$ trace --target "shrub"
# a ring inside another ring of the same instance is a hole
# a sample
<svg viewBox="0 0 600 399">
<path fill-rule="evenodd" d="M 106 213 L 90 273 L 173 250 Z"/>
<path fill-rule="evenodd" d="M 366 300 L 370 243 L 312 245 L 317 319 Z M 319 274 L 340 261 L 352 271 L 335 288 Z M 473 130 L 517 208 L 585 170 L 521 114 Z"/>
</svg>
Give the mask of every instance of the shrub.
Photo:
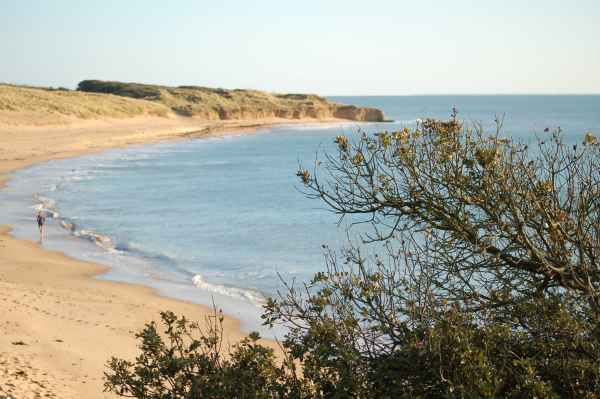
<svg viewBox="0 0 600 399">
<path fill-rule="evenodd" d="M 278 366 L 272 349 L 257 344 L 259 337 L 257 333 L 253 333 L 235 345 L 225 354 L 222 348 L 222 317 L 216 313 L 205 322 L 206 328 L 169 312 L 162 312 L 161 321 L 165 331 L 161 335 L 154 322 L 148 324 L 137 336 L 141 342 L 140 347 L 141 353 L 134 362 L 113 358 L 108 363 L 108 370 L 105 374 L 105 391 L 111 391 L 123 396 L 150 399 L 181 398 L 303 398 L 302 388 L 295 376 L 293 365 Z"/>
<path fill-rule="evenodd" d="M 159 87 L 157 86 L 135 83 L 128 83 L 112 81 L 88 80 L 79 82 L 77 90 L 87 92 L 104 93 L 140 99 L 155 99 L 160 97 L 161 93 Z"/>
<path fill-rule="evenodd" d="M 594 135 L 588 132 L 581 143 L 566 145 L 559 129 L 538 140 L 534 149 L 501 136 L 501 123 L 492 135 L 485 134 L 479 126 L 465 128 L 454 113 L 448 121 L 425 120 L 414 129 L 361 136 L 354 142 L 344 135 L 336 138 L 338 150 L 309 170 L 301 167 L 297 174 L 310 196 L 321 200 L 341 216 L 359 217 L 372 228 L 363 237 L 364 245 L 384 248 L 379 254 L 365 256 L 363 248 L 351 246 L 339 252 L 325 248 L 326 269 L 300 288 L 288 283 L 283 294 L 268 301 L 263 317 L 266 325 L 283 324 L 290 328 L 282 344 L 286 360 L 278 367 L 259 349 L 244 352 L 266 364 L 247 379 L 228 373 L 252 392 L 264 394 L 255 384 L 258 378 L 273 397 L 358 398 L 467 398 L 494 397 L 599 398 L 600 382 L 600 147 Z M 197 370 L 193 381 L 205 381 L 205 371 Z M 165 372 L 148 373 L 150 385 Z M 302 375 L 297 375 L 293 362 L 302 364 Z M 113 371 L 125 369 L 118 362 L 110 364 Z M 145 362 L 138 362 L 139 372 L 146 373 Z M 186 393 L 185 398 L 204 397 Z M 245 397 L 237 390 L 232 397 Z"/>
</svg>

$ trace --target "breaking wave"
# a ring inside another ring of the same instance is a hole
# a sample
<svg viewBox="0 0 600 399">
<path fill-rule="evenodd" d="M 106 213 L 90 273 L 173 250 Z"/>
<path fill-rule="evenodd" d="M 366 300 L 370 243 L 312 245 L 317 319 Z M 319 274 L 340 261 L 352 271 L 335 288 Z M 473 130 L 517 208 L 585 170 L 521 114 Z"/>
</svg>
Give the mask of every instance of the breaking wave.
<svg viewBox="0 0 600 399">
<path fill-rule="evenodd" d="M 217 284 L 207 283 L 201 274 L 196 274 L 192 279 L 193 284 L 197 287 L 204 290 L 226 296 L 244 300 L 256 304 L 261 305 L 267 301 L 264 296 L 258 292 L 251 290 Z"/>
</svg>

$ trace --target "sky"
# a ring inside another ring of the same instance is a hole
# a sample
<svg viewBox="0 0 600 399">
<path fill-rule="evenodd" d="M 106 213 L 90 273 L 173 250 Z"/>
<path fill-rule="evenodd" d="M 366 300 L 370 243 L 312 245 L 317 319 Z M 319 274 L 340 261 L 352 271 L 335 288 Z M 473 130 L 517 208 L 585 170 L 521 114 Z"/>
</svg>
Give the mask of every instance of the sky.
<svg viewBox="0 0 600 399">
<path fill-rule="evenodd" d="M 279 92 L 309 92 L 326 95 L 496 94 L 579 94 L 600 93 L 600 0 L 445 1 L 419 0 L 406 1 L 361 0 L 238 0 L 159 0 L 0 0 L 0 82 L 74 88 L 82 79 L 98 79 L 173 85 L 195 85 L 229 88 L 251 88 Z"/>
</svg>

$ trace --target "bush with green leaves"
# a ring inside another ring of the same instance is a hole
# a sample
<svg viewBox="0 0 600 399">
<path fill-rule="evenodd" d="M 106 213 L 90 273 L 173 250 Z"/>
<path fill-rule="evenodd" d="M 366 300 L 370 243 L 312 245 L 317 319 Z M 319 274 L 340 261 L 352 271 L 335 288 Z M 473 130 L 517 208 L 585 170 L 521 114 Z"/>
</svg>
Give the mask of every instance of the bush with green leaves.
<svg viewBox="0 0 600 399">
<path fill-rule="evenodd" d="M 455 114 L 447 121 L 425 120 L 415 128 L 350 138 L 337 136 L 337 152 L 317 161 L 311 170 L 301 167 L 297 174 L 310 196 L 325 202 L 334 212 L 369 226 L 361 247 L 351 245 L 340 252 L 325 248 L 326 270 L 299 287 L 288 282 L 279 297 L 268 300 L 263 317 L 266 325 L 284 324 L 289 330 L 282 344 L 285 358 L 282 363 L 250 351 L 265 366 L 250 378 L 237 380 L 249 388 L 230 397 L 254 397 L 247 392 L 265 393 L 256 386 L 277 387 L 268 397 L 363 398 L 478 398 L 482 397 L 599 398 L 600 382 L 600 147 L 593 133 L 567 145 L 560 130 L 544 132 L 535 145 L 519 144 L 501 135 L 501 122 L 493 134 L 485 134 L 480 126 L 464 127 Z M 121 381 L 131 381 L 133 365 L 113 360 L 110 368 L 124 377 Z M 166 371 L 155 371 L 139 383 L 150 385 Z M 192 373 L 201 382 L 206 371 L 195 369 Z M 174 397 L 190 398 L 203 397 L 192 393 Z M 213 368 L 208 374 L 231 375 Z M 116 388 L 118 380 L 109 380 L 108 388 Z M 147 370 L 143 362 L 136 370 Z"/>
<path fill-rule="evenodd" d="M 202 323 L 192 322 L 169 311 L 161 313 L 162 332 L 154 322 L 147 324 L 143 330 L 136 335 L 140 342 L 140 354 L 133 362 L 112 357 L 107 366 L 108 370 L 105 374 L 105 390 L 114 392 L 121 396 L 148 399 L 221 398 L 304 398 L 302 387 L 294 372 L 295 366 L 287 361 L 278 366 L 273 350 L 257 343 L 260 338 L 257 333 L 252 333 L 227 351 L 223 350 L 223 317 L 216 312 Z"/>
</svg>

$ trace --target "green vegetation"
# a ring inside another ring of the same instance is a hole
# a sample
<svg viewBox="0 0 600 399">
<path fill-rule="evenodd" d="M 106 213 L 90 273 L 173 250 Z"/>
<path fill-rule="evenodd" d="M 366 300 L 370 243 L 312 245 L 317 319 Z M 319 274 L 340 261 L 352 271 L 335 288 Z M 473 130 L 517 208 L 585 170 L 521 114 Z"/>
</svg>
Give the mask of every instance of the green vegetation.
<svg viewBox="0 0 600 399">
<path fill-rule="evenodd" d="M 172 312 L 165 312 L 161 314 L 164 331 L 162 335 L 157 331 L 157 326 L 153 323 L 147 325 L 144 330 L 137 335 L 141 342 L 140 348 L 142 352 L 134 363 L 113 358 L 108 365 L 110 371 L 105 374 L 105 389 L 124 396 L 148 399 L 183 398 L 206 398 L 219 399 L 242 398 L 264 398 L 305 397 L 302 386 L 294 373 L 294 366 L 290 363 L 285 367 L 276 366 L 273 350 L 257 344 L 258 334 L 252 334 L 231 348 L 227 357 L 222 355 L 222 316 L 217 313 L 207 318 L 204 329 L 198 324 L 176 317 Z"/>
<path fill-rule="evenodd" d="M 501 136 L 501 122 L 494 134 L 484 134 L 479 127 L 465 128 L 454 114 L 448 121 L 426 120 L 415 129 L 361 136 L 355 143 L 345 136 L 336 137 L 338 150 L 309 170 L 301 167 L 297 174 L 310 196 L 321 200 L 342 216 L 360 217 L 373 228 L 363 241 L 368 250 L 351 246 L 340 252 L 325 249 L 326 270 L 302 287 L 289 286 L 281 297 L 268 300 L 263 318 L 266 325 L 282 323 L 290 328 L 282 344 L 285 357 L 278 364 L 269 351 L 254 342 L 255 334 L 227 355 L 213 349 L 222 342 L 214 329 L 194 340 L 183 330 L 173 331 L 174 316 L 165 319 L 167 343 L 158 340 L 151 324 L 142 334 L 142 354 L 134 364 L 113 359 L 106 375 L 106 388 L 119 394 L 140 398 L 198 398 L 202 397 L 279 398 L 599 398 L 600 381 L 600 143 L 592 133 L 587 133 L 578 145 L 565 145 L 561 130 L 545 133 L 533 150 Z M 152 396 L 143 391 L 161 385 L 160 394 Z M 223 389 L 213 396 L 204 392 L 217 386 Z M 196 356 L 198 347 L 211 355 Z"/>
<path fill-rule="evenodd" d="M 83 80 L 78 85 L 78 91 L 114 94 L 119 96 L 153 100 L 159 98 L 161 94 L 157 87 L 149 85 L 131 83 L 109 82 L 90 80 Z"/>
<path fill-rule="evenodd" d="M 298 94 L 273 94 L 252 90 L 209 88 L 196 86 L 186 86 L 172 87 L 153 85 L 93 80 L 85 80 L 79 83 L 78 90 L 86 92 L 105 93 L 153 101 L 163 104 L 179 115 L 213 120 L 232 119 L 253 119 L 274 117 L 291 119 L 310 118 L 336 118 L 371 121 L 383 121 L 383 114 L 378 110 L 330 103 L 324 98 L 316 95 Z"/>
</svg>

